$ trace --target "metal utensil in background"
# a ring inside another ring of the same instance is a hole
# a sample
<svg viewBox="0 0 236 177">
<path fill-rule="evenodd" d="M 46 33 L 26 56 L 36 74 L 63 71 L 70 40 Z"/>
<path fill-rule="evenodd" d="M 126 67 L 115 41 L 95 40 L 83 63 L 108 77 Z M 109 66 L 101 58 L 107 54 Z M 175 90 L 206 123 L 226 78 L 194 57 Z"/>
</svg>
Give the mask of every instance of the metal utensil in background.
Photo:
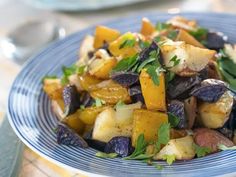
<svg viewBox="0 0 236 177">
<path fill-rule="evenodd" d="M 30 21 L 23 24 L 10 31 L 6 37 L 0 41 L 0 48 L 3 54 L 8 58 L 14 59 L 18 64 L 23 64 L 31 55 L 47 45 L 53 41 L 65 37 L 66 34 L 65 29 L 54 22 L 48 21 L 34 20 L 36 21 Z"/>
</svg>

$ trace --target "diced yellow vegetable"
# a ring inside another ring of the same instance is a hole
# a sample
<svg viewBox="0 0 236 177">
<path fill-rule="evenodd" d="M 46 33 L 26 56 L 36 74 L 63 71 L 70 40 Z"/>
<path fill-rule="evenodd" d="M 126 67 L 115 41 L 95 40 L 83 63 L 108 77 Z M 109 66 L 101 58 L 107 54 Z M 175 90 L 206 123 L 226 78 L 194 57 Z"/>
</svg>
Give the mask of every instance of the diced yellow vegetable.
<svg viewBox="0 0 236 177">
<path fill-rule="evenodd" d="M 71 128 L 75 130 L 77 133 L 82 134 L 84 130 L 85 126 L 85 124 L 80 120 L 78 112 L 74 112 L 76 113 L 70 115 L 64 119 L 65 123 Z"/>
<path fill-rule="evenodd" d="M 142 35 L 147 36 L 152 35 L 153 32 L 155 32 L 155 28 L 153 24 L 151 23 L 149 19 L 145 18 L 143 18 L 142 21 L 141 34 L 144 34 Z"/>
<path fill-rule="evenodd" d="M 103 26 L 97 26 L 95 32 L 94 44 L 94 48 L 98 48 L 103 46 L 104 42 L 108 42 L 109 43 L 115 40 L 120 36 L 120 32 L 117 30 Z"/>
<path fill-rule="evenodd" d="M 158 160 L 163 160 L 166 155 L 174 155 L 176 160 L 188 160 L 194 158 L 195 154 L 193 137 L 191 136 L 186 136 L 186 137 L 175 139 L 170 140 L 167 145 L 162 148 L 160 152 L 155 155 L 153 159 Z"/>
<path fill-rule="evenodd" d="M 138 49 L 134 46 L 132 47 L 126 46 L 122 48 L 119 47 L 127 40 L 136 40 L 136 37 L 133 33 L 129 32 L 128 32 L 124 34 L 114 41 L 110 43 L 109 47 L 109 51 L 111 52 L 113 56 L 117 57 L 120 56 L 124 58 L 132 56 L 138 53 Z"/>
<path fill-rule="evenodd" d="M 180 29 L 176 38 L 176 41 L 184 41 L 188 44 L 192 45 L 196 47 L 205 48 L 199 41 L 197 41 L 194 37 L 184 30 Z"/>
<path fill-rule="evenodd" d="M 89 107 L 82 110 L 82 109 L 77 110 L 77 113 L 81 121 L 82 121 L 87 125 L 93 125 L 96 119 L 97 115 L 105 109 L 108 107 L 102 106 L 100 107 Z"/>
<path fill-rule="evenodd" d="M 164 74 L 162 73 L 160 74 L 159 79 L 159 85 L 155 85 L 148 73 L 144 70 L 142 70 L 142 71 L 139 78 L 140 80 L 141 88 L 142 92 L 145 102 L 147 109 L 155 110 L 166 111 L 166 100 L 165 87 L 165 83 Z"/>
<path fill-rule="evenodd" d="M 217 102 L 213 103 L 209 103 L 205 102 L 200 103 L 198 109 L 199 116 L 197 117 L 198 121 L 208 128 L 218 128 L 222 127 L 229 118 L 230 113 L 232 109 L 233 103 L 233 97 L 229 91 L 226 91 Z"/>
<path fill-rule="evenodd" d="M 133 128 L 132 139 L 132 143 L 133 145 L 137 144 L 135 143 L 139 135 L 143 133 L 146 141 L 151 142 L 149 141 L 153 141 L 157 139 L 157 133 L 159 128 L 162 123 L 164 123 L 168 122 L 168 118 L 167 114 L 160 112 L 152 111 L 144 109 L 135 109 L 133 113 Z"/>
<path fill-rule="evenodd" d="M 84 74 L 86 75 L 82 75 L 78 76 L 78 79 L 82 89 L 88 91 L 89 87 L 93 85 L 95 85 L 101 82 L 101 80 L 95 77 L 88 74 Z"/>
<path fill-rule="evenodd" d="M 100 79 L 107 79 L 109 78 L 109 74 L 110 72 L 117 63 L 117 60 L 116 59 L 112 57 L 113 58 L 107 59 L 96 59 L 90 64 L 89 73 L 94 76 Z"/>
<path fill-rule="evenodd" d="M 45 80 L 44 78 L 43 85 L 43 89 L 50 98 L 51 99 L 61 99 L 62 97 L 62 92 L 63 88 L 61 84 L 60 79 L 54 79 L 46 78 Z"/>
<path fill-rule="evenodd" d="M 128 105 L 126 104 L 121 106 L 117 106 L 116 109 L 116 116 L 115 114 L 117 122 L 117 123 L 122 124 L 131 124 L 133 121 L 133 111 L 136 109 L 140 109 L 142 105 L 142 103 L 140 102 L 139 102 L 132 104 L 128 104 Z"/>
<path fill-rule="evenodd" d="M 97 118 L 95 122 L 93 131 L 92 138 L 98 140 L 105 142 L 107 142 L 113 138 L 113 137 L 120 136 L 125 136 L 130 137 L 132 133 L 132 124 L 127 124 L 121 125 L 117 123 L 115 115 L 115 112 L 113 108 L 107 108 L 97 116 Z"/>
<path fill-rule="evenodd" d="M 129 103 L 131 100 L 130 96 L 129 96 L 127 88 L 125 88 L 111 80 L 106 80 L 108 81 L 104 81 L 94 86 L 90 87 L 89 91 L 91 96 L 96 99 L 97 98 L 98 98 L 105 101 L 108 105 L 109 104 L 113 105 L 120 101 L 122 101 L 126 103 Z"/>
</svg>

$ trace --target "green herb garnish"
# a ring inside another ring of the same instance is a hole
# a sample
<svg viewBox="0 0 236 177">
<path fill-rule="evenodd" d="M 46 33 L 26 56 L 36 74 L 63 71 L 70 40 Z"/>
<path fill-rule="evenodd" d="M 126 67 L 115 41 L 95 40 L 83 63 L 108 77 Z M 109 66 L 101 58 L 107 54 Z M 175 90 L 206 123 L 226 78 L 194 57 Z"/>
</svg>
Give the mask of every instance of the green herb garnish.
<svg viewBox="0 0 236 177">
<path fill-rule="evenodd" d="M 211 152 L 211 149 L 207 147 L 200 147 L 200 146 L 196 144 L 192 145 L 194 146 L 195 154 L 196 152 L 197 157 L 203 157 L 207 155 L 207 154 Z"/>
<path fill-rule="evenodd" d="M 172 30 L 168 32 L 167 37 L 172 40 L 175 40 L 178 34 L 178 31 L 174 30 Z"/>
<path fill-rule="evenodd" d="M 117 65 L 113 68 L 112 72 L 124 71 L 128 71 L 130 69 L 137 63 L 138 59 L 138 55 L 134 55 L 134 56 L 127 58 L 123 59 L 117 63 Z"/>
<path fill-rule="evenodd" d="M 161 124 L 161 125 L 158 130 L 158 134 L 157 132 L 158 138 L 156 144 L 156 148 L 158 152 L 160 151 L 161 147 L 161 145 L 165 145 L 169 142 L 170 138 L 170 124 L 168 123 L 165 123 Z"/>
<path fill-rule="evenodd" d="M 164 167 L 161 165 L 159 165 L 155 164 L 154 166 L 159 170 L 163 170 Z"/>
<path fill-rule="evenodd" d="M 134 47 L 134 46 L 136 42 L 136 40 L 134 39 L 127 39 L 123 41 L 119 47 L 119 49 L 125 48 L 128 47 Z"/>
<path fill-rule="evenodd" d="M 103 100 L 98 98 L 95 98 L 95 104 L 94 102 L 93 106 L 100 107 L 105 104 L 107 103 Z"/>
<path fill-rule="evenodd" d="M 168 112 L 168 122 L 170 123 L 171 127 L 175 127 L 179 124 L 180 120 L 179 118 L 172 113 L 170 112 Z"/>
<path fill-rule="evenodd" d="M 171 25 L 163 22 L 158 22 L 156 25 L 156 30 L 161 31 L 169 28 Z"/>
<path fill-rule="evenodd" d="M 68 84 L 69 82 L 69 78 L 68 80 L 69 76 L 70 76 L 74 74 L 83 74 L 85 71 L 86 66 L 85 65 L 81 66 L 78 66 L 74 64 L 73 65 L 69 67 L 63 66 L 62 68 L 63 74 L 61 79 L 61 83 L 64 85 Z"/>
<path fill-rule="evenodd" d="M 176 160 L 176 156 L 174 154 L 168 155 L 170 154 L 167 154 L 163 156 L 163 160 L 167 160 L 166 161 L 168 165 L 172 165 L 175 160 Z"/>
<path fill-rule="evenodd" d="M 49 76 L 51 75 L 47 75 L 42 78 L 42 82 L 44 82 L 45 79 L 55 79 L 59 78 L 55 75 L 53 75 Z"/>
<path fill-rule="evenodd" d="M 80 105 L 80 109 L 83 110 L 85 109 L 85 106 L 84 105 Z"/>
<path fill-rule="evenodd" d="M 150 158 L 148 154 L 145 154 L 146 148 L 148 144 L 145 140 L 144 135 L 145 134 L 140 134 L 138 137 L 137 141 L 136 142 L 136 146 L 134 151 L 130 156 L 123 158 L 126 160 L 130 160 L 137 159 L 141 160 L 141 156 L 144 159 Z"/>
<path fill-rule="evenodd" d="M 147 48 L 148 46 L 149 48 L 150 43 L 147 41 L 145 41 L 139 40 L 139 44 L 138 42 L 140 48 L 143 49 Z"/>
<path fill-rule="evenodd" d="M 123 101 L 119 100 L 114 107 L 116 109 L 125 105 L 126 105 Z"/>
<path fill-rule="evenodd" d="M 177 66 L 180 62 L 180 58 L 179 60 L 175 54 L 170 60 L 169 63 L 173 63 L 174 64 L 170 67 L 174 67 Z"/>
<path fill-rule="evenodd" d="M 199 41 L 202 43 L 203 43 L 207 42 L 205 40 L 207 36 L 208 32 L 208 29 L 204 28 L 200 28 L 202 27 L 198 28 L 198 29 L 194 31 L 190 31 L 189 33 Z"/>
<path fill-rule="evenodd" d="M 98 152 L 94 155 L 97 157 L 104 158 L 115 158 L 119 155 L 116 153 L 106 153 L 102 152 Z"/>
</svg>

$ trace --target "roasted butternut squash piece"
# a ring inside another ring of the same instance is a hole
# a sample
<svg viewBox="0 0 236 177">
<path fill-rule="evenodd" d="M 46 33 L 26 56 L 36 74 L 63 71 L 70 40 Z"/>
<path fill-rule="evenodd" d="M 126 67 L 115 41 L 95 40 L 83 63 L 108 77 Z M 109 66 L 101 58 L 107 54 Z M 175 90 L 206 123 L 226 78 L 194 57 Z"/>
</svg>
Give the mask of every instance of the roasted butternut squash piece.
<svg viewBox="0 0 236 177">
<path fill-rule="evenodd" d="M 90 107 L 83 109 L 79 109 L 77 112 L 78 115 L 81 121 L 85 123 L 87 125 L 93 125 L 96 119 L 97 115 L 105 109 L 107 108 L 106 106 L 102 106 L 100 107 Z"/>
<path fill-rule="evenodd" d="M 63 88 L 61 84 L 60 79 L 56 79 L 46 78 L 45 80 L 44 78 L 43 85 L 43 89 L 50 98 L 51 99 L 55 100 L 57 99 L 61 99 L 62 97 L 62 92 Z"/>
<path fill-rule="evenodd" d="M 120 36 L 120 32 L 117 30 L 103 26 L 97 26 L 95 30 L 94 41 L 94 48 L 96 49 L 103 46 L 104 42 L 108 42 L 109 43 L 115 40 Z"/>
<path fill-rule="evenodd" d="M 70 115 L 64 119 L 65 123 L 71 128 L 75 130 L 77 133 L 82 134 L 84 130 L 85 126 L 85 124 L 80 120 L 78 112 L 73 113 L 75 114 Z"/>
<path fill-rule="evenodd" d="M 86 74 L 78 76 L 79 84 L 80 84 L 82 89 L 88 91 L 88 90 L 90 86 L 95 85 L 101 82 L 101 80 L 95 77 L 90 75 L 91 74 Z"/>
<path fill-rule="evenodd" d="M 151 35 L 154 31 L 155 33 L 155 28 L 153 24 L 151 23 L 149 19 L 145 18 L 142 19 L 141 34 L 143 34 L 144 36 L 148 36 Z"/>
<path fill-rule="evenodd" d="M 184 41 L 188 44 L 192 45 L 196 47 L 205 48 L 199 41 L 197 41 L 194 37 L 184 30 L 180 29 L 176 38 L 176 41 Z"/>
<path fill-rule="evenodd" d="M 168 117 L 166 113 L 153 111 L 144 109 L 135 109 L 133 113 L 133 126 L 132 139 L 132 143 L 133 145 L 137 144 L 135 143 L 139 135 L 143 133 L 146 141 L 151 142 L 149 141 L 153 141 L 157 139 L 157 135 L 158 129 L 162 123 L 164 123 L 168 122 Z"/>
<path fill-rule="evenodd" d="M 112 58 L 108 59 L 95 59 L 90 65 L 90 69 L 89 73 L 94 76 L 101 79 L 107 79 L 109 78 L 109 74 L 113 67 L 117 64 L 117 60 L 115 58 Z"/>
<path fill-rule="evenodd" d="M 165 83 L 164 74 L 162 73 L 160 74 L 159 79 L 159 85 L 155 85 L 152 80 L 148 73 L 144 70 L 143 69 L 140 75 L 140 81 L 142 93 L 144 98 L 147 109 L 155 110 L 166 111 L 166 100 L 165 87 Z"/>
<path fill-rule="evenodd" d="M 122 101 L 126 103 L 129 103 L 131 100 L 130 96 L 129 96 L 127 88 L 125 88 L 111 80 L 106 80 L 108 81 L 104 81 L 94 86 L 91 86 L 89 90 L 91 96 L 96 99 L 97 98 L 98 98 L 105 101 L 108 105 L 109 104 L 113 105 L 120 101 Z"/>
<path fill-rule="evenodd" d="M 113 56 L 117 57 L 120 56 L 124 58 L 132 56 L 136 54 L 137 54 L 138 50 L 137 46 L 136 48 L 135 46 L 137 42 L 136 41 L 136 37 L 133 33 L 129 32 L 127 32 L 114 41 L 110 43 L 109 47 L 109 51 L 111 52 Z M 122 45 L 126 42 L 124 41 L 134 41 L 134 43 L 132 42 L 130 42 L 134 44 L 130 45 L 132 44 L 126 45 Z"/>
</svg>

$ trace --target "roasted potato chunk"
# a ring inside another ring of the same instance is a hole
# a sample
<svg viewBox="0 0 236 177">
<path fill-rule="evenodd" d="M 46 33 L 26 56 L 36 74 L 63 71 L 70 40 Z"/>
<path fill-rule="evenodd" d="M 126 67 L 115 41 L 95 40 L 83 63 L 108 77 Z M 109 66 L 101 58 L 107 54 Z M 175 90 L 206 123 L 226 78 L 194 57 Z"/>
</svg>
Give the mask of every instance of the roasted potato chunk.
<svg viewBox="0 0 236 177">
<path fill-rule="evenodd" d="M 217 102 L 213 103 L 203 102 L 199 104 L 198 109 L 198 114 L 199 114 L 197 118 L 199 119 L 198 121 L 202 123 L 205 127 L 210 128 L 218 128 L 222 127 L 227 120 L 228 120 L 230 113 L 232 109 L 233 103 L 233 97 L 229 91 L 226 91 L 220 98 Z"/>
<path fill-rule="evenodd" d="M 184 30 L 180 29 L 178 32 L 178 34 L 175 40 L 178 41 L 184 41 L 188 44 L 192 45 L 196 47 L 205 48 L 201 43 L 194 38 L 194 37 Z"/>
<path fill-rule="evenodd" d="M 164 74 L 162 73 L 160 74 L 159 79 L 159 85 L 155 85 L 152 80 L 148 73 L 144 70 L 143 69 L 139 77 L 141 86 L 143 96 L 147 107 L 147 109 L 155 110 L 166 111 L 166 102 L 165 85 L 165 81 Z"/>
<path fill-rule="evenodd" d="M 149 19 L 145 18 L 143 18 L 142 21 L 141 32 L 140 30 L 141 34 L 145 35 L 143 36 L 148 36 L 153 35 L 151 34 L 155 32 L 155 28 L 153 24 L 151 23 Z"/>
<path fill-rule="evenodd" d="M 93 60 L 91 64 L 90 63 L 89 72 L 90 74 L 100 79 L 108 79 L 109 77 L 110 72 L 117 63 L 117 60 L 115 58 L 111 57 L 112 58 L 104 59 L 97 59 Z"/>
<path fill-rule="evenodd" d="M 94 47 L 95 49 L 99 48 L 103 46 L 104 42 L 108 42 L 109 43 L 115 40 L 120 36 L 120 32 L 117 30 L 113 29 L 103 26 L 97 26 L 95 30 L 94 41 Z"/>
<path fill-rule="evenodd" d="M 163 147 L 160 152 L 155 155 L 154 158 L 156 160 L 163 160 L 166 154 L 167 155 L 175 155 L 175 158 L 178 160 L 188 160 L 194 158 L 195 154 L 193 137 L 191 136 L 186 136 L 186 137 L 175 139 L 171 139 L 166 146 Z"/>
<path fill-rule="evenodd" d="M 62 92 L 63 88 L 61 84 L 60 79 L 56 79 L 46 78 L 45 80 L 44 78 L 43 85 L 43 89 L 49 97 L 49 98 L 54 100 L 57 99 L 61 99 L 62 97 Z"/>
<path fill-rule="evenodd" d="M 90 87 L 97 84 L 101 82 L 101 80 L 95 77 L 90 75 L 91 74 L 86 74 L 78 76 L 78 79 L 81 89 L 87 91 L 89 90 L 89 86 Z"/>
<path fill-rule="evenodd" d="M 125 136 L 130 137 L 132 133 L 132 124 L 123 124 L 121 125 L 117 123 L 114 109 L 111 108 L 107 108 L 97 116 L 94 126 L 92 137 L 92 138 L 100 141 L 107 142 L 113 138 L 113 137 L 120 136 Z"/>
<path fill-rule="evenodd" d="M 157 139 L 157 133 L 159 128 L 162 123 L 164 123 L 168 122 L 168 117 L 166 113 L 159 112 L 155 111 L 152 111 L 144 109 L 135 109 L 133 113 L 133 124 L 132 143 L 134 147 L 136 143 L 135 143 L 138 138 L 139 135 L 143 133 L 146 141 L 151 142 L 149 141 L 153 141 Z"/>
</svg>

